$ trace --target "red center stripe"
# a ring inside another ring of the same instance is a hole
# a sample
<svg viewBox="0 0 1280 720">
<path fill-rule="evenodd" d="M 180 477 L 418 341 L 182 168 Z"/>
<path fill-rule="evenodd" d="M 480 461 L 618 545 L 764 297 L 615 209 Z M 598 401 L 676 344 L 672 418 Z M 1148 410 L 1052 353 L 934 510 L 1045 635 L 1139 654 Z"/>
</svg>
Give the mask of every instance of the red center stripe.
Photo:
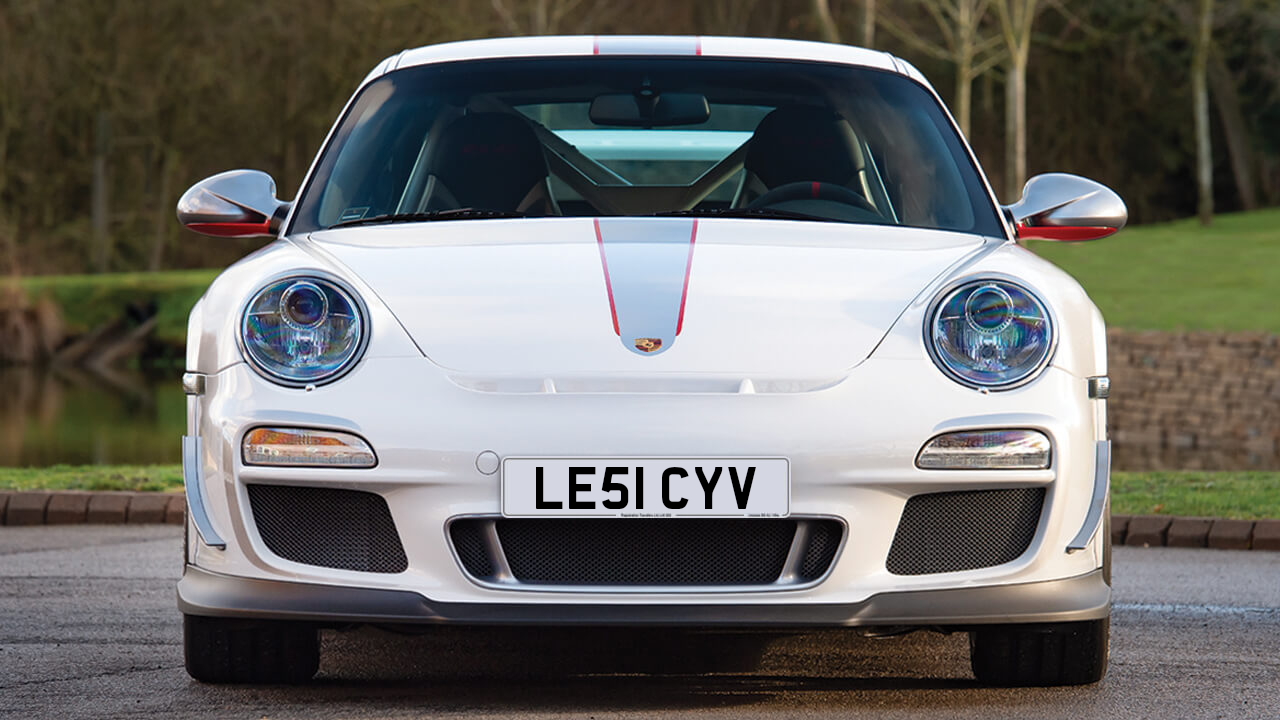
<svg viewBox="0 0 1280 720">
<path fill-rule="evenodd" d="M 689 249 L 684 278 L 676 329 L 676 336 L 681 333 L 682 328 L 693 257 L 698 225 L 696 217 L 693 221 L 689 245 Z"/>
<path fill-rule="evenodd" d="M 620 330 L 609 272 L 599 220 L 597 217 L 593 223 L 601 259 L 609 302 L 613 326 L 616 335 L 620 336 Z M 681 317 L 683 313 L 683 300 L 682 298 L 681 313 Z M 687 287 L 687 274 L 686 276 L 686 289 Z"/>
<path fill-rule="evenodd" d="M 811 183 L 811 194 L 813 198 L 818 198 L 819 196 L 820 183 L 815 181 Z"/>
</svg>

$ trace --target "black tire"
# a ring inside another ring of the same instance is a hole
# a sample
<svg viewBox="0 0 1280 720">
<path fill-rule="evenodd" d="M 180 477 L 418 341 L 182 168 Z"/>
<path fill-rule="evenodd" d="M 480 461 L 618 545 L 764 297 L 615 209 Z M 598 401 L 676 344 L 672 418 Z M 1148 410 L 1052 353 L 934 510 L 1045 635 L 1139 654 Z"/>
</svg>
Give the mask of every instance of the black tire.
<svg viewBox="0 0 1280 720">
<path fill-rule="evenodd" d="M 1090 684 L 1100 681 L 1106 673 L 1109 641 L 1109 617 L 1098 620 L 1047 625 L 997 626 L 970 631 L 970 653 L 973 672 L 979 683 L 997 686 L 1054 686 Z"/>
<path fill-rule="evenodd" d="M 305 682 L 313 677 L 319 666 L 319 632 L 315 626 L 303 623 L 245 620 L 184 615 L 184 652 L 186 669 L 191 678 L 208 683 L 288 684 Z"/>
</svg>

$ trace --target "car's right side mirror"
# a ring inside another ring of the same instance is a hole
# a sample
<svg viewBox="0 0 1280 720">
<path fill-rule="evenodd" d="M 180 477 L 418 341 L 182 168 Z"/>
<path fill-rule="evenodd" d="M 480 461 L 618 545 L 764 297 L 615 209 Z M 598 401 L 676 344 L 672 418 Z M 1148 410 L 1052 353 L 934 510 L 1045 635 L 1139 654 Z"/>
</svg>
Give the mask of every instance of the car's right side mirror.
<svg viewBox="0 0 1280 720">
<path fill-rule="evenodd" d="M 1127 208 L 1119 196 L 1106 186 L 1079 176 L 1062 173 L 1048 173 L 1034 176 L 1025 184 L 1021 200 L 1005 208 L 1013 220 L 1018 240 L 1031 238 L 1061 241 L 1085 241 L 1109 236 L 1123 227 L 1127 221 Z"/>
</svg>

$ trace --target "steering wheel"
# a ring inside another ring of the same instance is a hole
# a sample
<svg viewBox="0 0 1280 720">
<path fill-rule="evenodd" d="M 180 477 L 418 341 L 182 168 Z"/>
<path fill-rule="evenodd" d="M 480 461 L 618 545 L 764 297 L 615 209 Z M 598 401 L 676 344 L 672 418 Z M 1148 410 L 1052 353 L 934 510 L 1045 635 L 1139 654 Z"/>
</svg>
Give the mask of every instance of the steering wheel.
<svg viewBox="0 0 1280 720">
<path fill-rule="evenodd" d="M 843 185 L 813 181 L 799 181 L 785 184 L 769 190 L 748 205 L 752 209 L 770 206 L 789 201 L 811 199 L 826 200 L 851 205 L 863 210 L 879 215 L 879 211 L 873 206 L 859 193 Z"/>
</svg>

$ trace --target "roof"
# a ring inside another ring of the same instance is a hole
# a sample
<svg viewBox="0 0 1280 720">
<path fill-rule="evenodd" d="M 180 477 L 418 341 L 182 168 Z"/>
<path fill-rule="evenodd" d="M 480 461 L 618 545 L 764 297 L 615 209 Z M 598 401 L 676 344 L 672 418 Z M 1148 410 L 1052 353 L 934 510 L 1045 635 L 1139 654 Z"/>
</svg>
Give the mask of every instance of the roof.
<svg viewBox="0 0 1280 720">
<path fill-rule="evenodd" d="M 928 85 L 923 76 L 908 63 L 885 52 L 838 44 L 782 39 L 704 36 L 537 36 L 472 40 L 430 45 L 406 51 L 382 61 L 367 80 L 392 70 L 419 65 L 460 60 L 526 57 L 553 57 L 607 55 L 701 56 L 833 62 L 885 70 L 906 75 Z"/>
</svg>

